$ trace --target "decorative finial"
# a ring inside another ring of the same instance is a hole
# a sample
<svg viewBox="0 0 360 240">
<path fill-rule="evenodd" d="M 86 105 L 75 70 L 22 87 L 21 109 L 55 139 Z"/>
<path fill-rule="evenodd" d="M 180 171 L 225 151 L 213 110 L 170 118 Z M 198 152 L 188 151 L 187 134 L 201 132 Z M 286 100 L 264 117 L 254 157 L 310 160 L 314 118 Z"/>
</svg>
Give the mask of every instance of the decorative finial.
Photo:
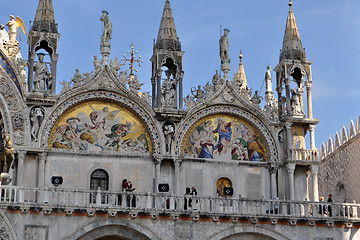
<svg viewBox="0 0 360 240">
<path fill-rule="evenodd" d="M 240 59 L 240 63 L 242 63 L 242 59 L 243 57 L 242 53 L 242 49 L 240 49 L 240 53 L 239 57 Z"/>
<path fill-rule="evenodd" d="M 288 4 L 290 8 L 291 11 L 292 5 L 293 5 L 291 0 L 289 0 L 289 4 Z"/>
<path fill-rule="evenodd" d="M 124 60 L 123 58 L 124 64 L 128 61 L 129 63 L 129 67 L 130 65 L 129 69 L 125 69 L 128 71 L 130 70 L 130 75 L 133 75 L 133 71 L 138 72 L 138 70 L 134 69 L 134 63 L 137 62 L 141 67 L 141 62 L 142 64 L 143 60 L 141 60 L 141 56 L 138 57 L 138 59 L 135 59 L 135 54 L 139 53 L 136 51 L 134 51 L 134 46 L 132 42 L 131 47 L 131 52 L 129 51 L 126 52 L 130 53 L 130 57 L 131 55 L 130 59 L 126 59 L 125 54 L 124 55 Z"/>
</svg>

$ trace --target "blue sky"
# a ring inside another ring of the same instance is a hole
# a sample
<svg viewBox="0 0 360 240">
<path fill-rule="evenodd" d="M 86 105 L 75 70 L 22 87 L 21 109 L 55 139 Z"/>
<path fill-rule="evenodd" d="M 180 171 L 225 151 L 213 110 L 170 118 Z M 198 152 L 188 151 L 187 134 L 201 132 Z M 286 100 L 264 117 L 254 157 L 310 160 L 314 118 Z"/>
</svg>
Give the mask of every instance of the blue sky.
<svg viewBox="0 0 360 240">
<path fill-rule="evenodd" d="M 274 67 L 278 64 L 279 54 L 282 44 L 287 14 L 289 9 L 287 0 L 260 0 L 254 1 L 228 0 L 224 1 L 214 0 L 176 0 L 171 3 L 178 35 L 184 52 L 184 92 L 188 95 L 191 86 L 205 85 L 212 77 L 220 63 L 218 44 L 220 24 L 231 30 L 229 34 L 232 65 L 230 76 L 237 70 L 239 50 L 243 50 L 243 61 L 249 85 L 253 90 L 260 90 L 268 64 Z M 316 146 L 320 147 L 321 142 L 325 141 L 344 125 L 349 124 L 351 119 L 355 120 L 359 116 L 360 84 L 359 70 L 360 62 L 360 16 L 358 12 L 360 1 L 346 0 L 293 0 L 293 7 L 303 46 L 306 50 L 308 60 L 314 61 L 312 67 L 313 79 L 313 105 L 314 117 L 321 120 L 316 129 Z M 145 84 L 142 91 L 150 91 L 151 64 L 149 60 L 152 54 L 153 39 L 156 38 L 165 0 L 138 0 L 134 1 L 114 0 L 53 0 L 56 21 L 59 26 L 60 38 L 57 82 L 70 80 L 78 67 L 82 73 L 93 71 L 93 55 L 100 56 L 99 46 L 102 26 L 99 18 L 103 9 L 108 11 L 113 24 L 112 50 L 110 58 L 120 57 L 128 51 L 132 42 L 144 61 L 138 72 L 140 81 Z M 38 0 L 19 0 L 15 1 L 3 1 L 0 10 L 0 22 L 4 24 L 8 21 L 10 14 L 22 17 L 28 31 L 30 21 L 34 20 Z M 28 48 L 25 37 L 21 39 L 21 51 L 24 59 L 28 58 Z M 58 83 L 57 92 L 62 88 Z M 275 72 L 272 77 L 275 81 Z"/>
</svg>

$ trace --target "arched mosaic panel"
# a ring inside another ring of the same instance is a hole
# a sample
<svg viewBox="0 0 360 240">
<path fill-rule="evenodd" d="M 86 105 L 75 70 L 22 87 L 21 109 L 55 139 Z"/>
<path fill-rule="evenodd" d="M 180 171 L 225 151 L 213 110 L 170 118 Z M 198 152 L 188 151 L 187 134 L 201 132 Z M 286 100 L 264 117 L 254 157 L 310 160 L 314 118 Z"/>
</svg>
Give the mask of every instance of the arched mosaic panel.
<svg viewBox="0 0 360 240">
<path fill-rule="evenodd" d="M 135 118 L 142 122 L 144 127 L 147 131 L 149 135 L 149 140 L 147 137 L 149 148 L 149 154 L 154 153 L 160 153 L 160 140 L 157 127 L 152 117 L 146 110 L 130 99 L 122 95 L 111 92 L 103 91 L 97 91 L 95 92 L 88 92 L 74 96 L 68 99 L 59 105 L 48 117 L 43 129 L 40 130 L 41 134 L 41 146 L 46 147 L 53 144 L 54 138 L 50 142 L 50 137 L 52 133 L 56 129 L 55 124 L 61 121 L 60 118 L 74 107 L 86 102 L 95 101 L 99 101 L 103 103 L 112 103 L 125 110 L 131 109 L 128 113 L 132 113 Z M 140 152 L 128 151 L 125 153 L 121 153 L 121 155 L 139 155 Z M 52 150 L 60 151 L 64 150 L 63 148 L 53 148 L 52 146 Z M 117 155 L 120 154 L 118 151 L 111 151 L 110 153 Z M 98 149 L 94 151 L 88 150 L 88 152 L 99 152 Z M 65 151 L 75 151 L 66 148 Z M 124 121 L 120 123 L 126 124 L 126 121 Z M 98 110 L 102 109 L 100 106 Z M 147 155 L 148 153 L 144 153 Z"/>
<path fill-rule="evenodd" d="M 127 152 L 152 153 L 152 146 L 149 134 L 145 125 L 136 115 L 127 109 L 115 103 L 103 101 L 89 101 L 79 104 L 71 108 L 61 115 L 52 128 L 48 144 L 49 149 L 57 148 L 77 150 L 108 151 Z"/>
<path fill-rule="evenodd" d="M 253 126 L 243 119 L 233 115 L 217 114 L 205 117 L 195 123 L 187 132 L 184 139 L 184 143 L 183 154 L 190 157 L 229 160 L 255 161 L 260 162 L 267 161 L 268 158 L 265 143 L 261 135 Z"/>
<path fill-rule="evenodd" d="M 227 106 L 215 106 L 201 110 L 190 117 L 182 124 L 176 137 L 175 154 L 181 154 L 186 157 L 190 157 L 227 160 L 260 161 L 278 161 L 278 154 L 275 142 L 270 132 L 258 118 L 250 113 L 239 108 Z"/>
</svg>

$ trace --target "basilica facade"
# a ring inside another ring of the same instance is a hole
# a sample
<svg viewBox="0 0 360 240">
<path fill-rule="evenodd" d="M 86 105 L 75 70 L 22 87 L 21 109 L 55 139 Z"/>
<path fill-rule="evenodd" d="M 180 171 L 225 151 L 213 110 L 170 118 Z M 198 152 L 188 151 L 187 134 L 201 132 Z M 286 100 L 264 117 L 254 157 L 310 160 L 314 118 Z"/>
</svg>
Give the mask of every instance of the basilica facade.
<svg viewBox="0 0 360 240">
<path fill-rule="evenodd" d="M 319 202 L 318 182 L 319 152 L 315 145 L 315 130 L 318 120 L 313 118 L 311 61 L 308 60 L 301 41 L 290 1 L 282 48 L 273 80 L 270 65 L 265 74 L 266 91 L 264 96 L 249 90 L 241 55 L 237 72 L 230 78 L 231 63 L 229 56 L 229 29 L 225 29 L 219 41 L 221 72 L 216 71 L 210 83 L 191 88 L 191 95 L 183 96 L 184 77 L 183 62 L 184 49 L 177 34 L 170 1 L 166 0 L 151 58 L 152 67 L 151 92 L 142 92 L 143 79 L 139 79 L 133 67 L 139 61 L 132 46 L 129 71 L 124 72 L 119 58 L 110 59 L 113 23 L 106 10 L 99 13 L 103 28 L 100 45 L 100 56 L 93 59 L 93 71 L 81 74 L 77 68 L 72 80 L 59 82 L 63 86 L 59 95 L 56 90 L 57 61 L 61 50 L 58 46 L 60 37 L 51 0 L 40 0 L 35 18 L 28 35 L 29 53 L 27 62 L 19 55 L 16 31 L 21 26 L 21 19 L 11 19 L 7 27 L 1 28 L 0 49 L 0 106 L 2 150 L 1 154 L 0 239 L 200 239 L 353 239 L 360 238 L 358 213 L 359 205 Z M 44 61 L 44 55 L 50 59 L 50 65 Z M 266 102 L 264 107 L 259 103 Z"/>
</svg>

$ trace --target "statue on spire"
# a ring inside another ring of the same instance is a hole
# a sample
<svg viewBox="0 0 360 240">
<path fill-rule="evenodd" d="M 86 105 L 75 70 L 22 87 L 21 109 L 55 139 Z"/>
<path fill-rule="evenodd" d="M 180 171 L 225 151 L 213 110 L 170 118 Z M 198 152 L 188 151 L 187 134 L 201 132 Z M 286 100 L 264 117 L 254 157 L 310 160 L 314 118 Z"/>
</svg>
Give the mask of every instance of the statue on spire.
<svg viewBox="0 0 360 240">
<path fill-rule="evenodd" d="M 230 31 L 229 29 L 225 28 L 224 30 L 224 34 L 220 39 L 219 43 L 220 49 L 220 53 L 221 63 L 228 62 L 230 60 L 229 57 L 229 40 L 227 36 Z"/>
<path fill-rule="evenodd" d="M 103 63 L 107 65 L 109 64 L 108 62 L 111 48 L 110 39 L 111 41 L 112 28 L 112 24 L 110 19 L 108 16 L 109 14 L 110 13 L 105 10 L 103 10 L 100 19 L 103 23 L 103 33 L 101 37 L 101 39 L 100 50 L 103 57 L 102 62 Z"/>
</svg>

